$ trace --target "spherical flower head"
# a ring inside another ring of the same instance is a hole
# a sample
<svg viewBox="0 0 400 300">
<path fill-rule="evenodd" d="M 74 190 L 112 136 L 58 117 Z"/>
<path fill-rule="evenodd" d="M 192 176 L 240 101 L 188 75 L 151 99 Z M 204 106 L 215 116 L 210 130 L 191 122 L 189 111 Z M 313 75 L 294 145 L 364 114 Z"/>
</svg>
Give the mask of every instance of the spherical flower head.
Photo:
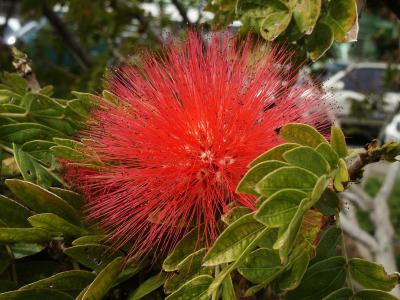
<svg viewBox="0 0 400 300">
<path fill-rule="evenodd" d="M 298 67 L 290 64 L 292 55 L 283 48 L 267 50 L 249 40 L 239 43 L 224 33 L 216 33 L 204 40 L 191 31 L 186 39 L 167 44 L 163 55 L 143 54 L 137 66 L 126 66 L 115 71 L 108 79 L 109 90 L 120 99 L 118 105 L 104 104 L 94 110 L 85 130 L 81 134 L 84 147 L 90 156 L 85 163 L 101 161 L 103 165 L 97 168 L 77 167 L 70 166 L 70 178 L 84 193 L 88 201 L 88 217 L 99 222 L 116 246 L 131 245 L 129 255 L 139 257 L 144 255 L 170 251 L 182 235 L 193 227 L 197 227 L 208 246 L 218 236 L 218 220 L 232 202 L 254 209 L 256 197 L 249 195 L 236 194 L 235 189 L 253 159 L 264 152 L 282 142 L 277 135 L 277 129 L 289 122 L 301 122 L 310 124 L 321 129 L 327 126 L 325 95 L 310 83 L 298 84 Z"/>
</svg>

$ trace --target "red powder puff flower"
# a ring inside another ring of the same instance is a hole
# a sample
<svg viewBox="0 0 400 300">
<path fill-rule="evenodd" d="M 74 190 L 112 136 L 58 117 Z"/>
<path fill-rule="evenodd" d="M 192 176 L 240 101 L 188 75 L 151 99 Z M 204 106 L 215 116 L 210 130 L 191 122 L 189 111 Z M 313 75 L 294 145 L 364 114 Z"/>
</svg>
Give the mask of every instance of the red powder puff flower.
<svg viewBox="0 0 400 300">
<path fill-rule="evenodd" d="M 256 200 L 252 196 L 235 194 L 236 186 L 246 171 L 249 163 L 257 156 L 280 143 L 275 130 L 289 122 L 303 122 L 322 128 L 329 123 L 323 113 L 323 95 L 311 84 L 297 84 L 296 71 L 289 63 L 292 55 L 283 50 L 262 51 L 248 40 L 238 47 L 227 34 L 214 34 L 204 42 L 194 33 L 189 33 L 188 38 L 165 47 L 165 54 L 159 57 L 148 54 L 141 57 L 140 67 L 128 66 L 115 72 L 109 83 L 110 91 L 120 98 L 119 106 L 107 105 L 94 111 L 86 129 L 82 134 L 84 146 L 92 156 L 107 165 L 99 169 L 78 168 L 70 167 L 73 172 L 72 180 L 85 194 L 88 200 L 88 215 L 90 219 L 98 220 L 116 246 L 132 245 L 129 255 L 138 257 L 151 253 L 168 252 L 176 243 L 179 237 L 193 226 L 204 228 L 202 234 L 209 245 L 218 235 L 217 222 L 229 203 L 236 202 L 253 209 Z"/>
</svg>

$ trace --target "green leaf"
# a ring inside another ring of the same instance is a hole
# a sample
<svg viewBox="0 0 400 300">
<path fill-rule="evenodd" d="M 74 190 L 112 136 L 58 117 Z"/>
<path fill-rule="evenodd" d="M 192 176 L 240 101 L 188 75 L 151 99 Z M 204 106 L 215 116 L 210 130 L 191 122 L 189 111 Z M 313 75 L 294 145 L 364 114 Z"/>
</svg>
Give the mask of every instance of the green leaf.
<svg viewBox="0 0 400 300">
<path fill-rule="evenodd" d="M 54 146 L 52 147 L 51 148 L 52 153 L 53 152 L 55 156 L 60 158 L 72 161 L 80 161 L 88 157 L 89 156 L 75 149 L 70 148 L 65 146 Z"/>
<path fill-rule="evenodd" d="M 266 234 L 267 236 L 272 229 L 266 227 L 260 231 L 254 239 L 249 243 L 246 246 L 234 262 L 225 267 L 222 271 L 218 273 L 215 278 L 210 285 L 207 292 L 208 296 L 210 296 L 216 293 L 225 279 L 234 269 L 238 267 L 251 251 L 253 251 L 259 242 L 259 241 L 263 239 Z"/>
<path fill-rule="evenodd" d="M 202 241 L 199 241 L 199 228 L 194 228 L 181 239 L 176 245 L 172 253 L 164 260 L 163 265 L 163 269 L 168 272 L 177 270 L 179 265 L 185 258 L 191 254 L 198 248 L 202 246 Z"/>
<path fill-rule="evenodd" d="M 307 194 L 299 190 L 291 189 L 284 189 L 277 192 L 272 195 L 260 206 L 255 215 L 255 219 L 260 222 L 270 227 L 278 227 L 288 225 L 293 218 L 302 199 L 306 198 Z"/>
<path fill-rule="evenodd" d="M 94 280 L 88 287 L 82 296 L 81 300 L 86 300 L 101 299 L 106 296 L 108 292 L 111 288 L 113 284 L 117 279 L 122 270 L 124 261 L 124 257 L 117 257 L 112 261 L 104 267 L 104 268 L 97 276 Z"/>
<path fill-rule="evenodd" d="M 253 283 L 263 283 L 270 282 L 280 273 L 283 268 L 281 264 L 279 255 L 277 251 L 268 249 L 262 249 L 262 248 L 254 251 L 247 256 L 239 266 L 238 270 L 241 275 Z"/>
<path fill-rule="evenodd" d="M 41 299 L 46 300 L 44 299 L 59 300 L 73 300 L 74 298 L 67 294 L 62 292 L 50 289 L 33 289 L 31 290 L 20 290 L 8 292 L 0 294 L 0 300 L 32 300 Z"/>
<path fill-rule="evenodd" d="M 86 245 L 80 245 L 67 248 L 64 251 L 64 253 L 81 264 L 97 272 L 101 270 L 112 261 L 117 257 L 121 256 L 121 253 L 114 250 L 106 246 L 94 244 L 88 244 Z"/>
<path fill-rule="evenodd" d="M 339 158 L 338 169 L 334 176 L 334 186 L 337 192 L 338 191 L 340 192 L 345 190 L 344 189 L 343 183 L 345 183 L 349 181 L 350 179 L 346 164 L 346 162 L 341 158 L 340 160 Z"/>
<path fill-rule="evenodd" d="M 340 241 L 341 241 L 342 237 L 341 229 L 334 226 L 332 226 L 324 232 L 318 245 L 316 251 L 316 255 L 314 259 L 313 258 L 312 263 L 318 262 L 329 258 L 336 255 L 337 250 L 336 248 Z"/>
<path fill-rule="evenodd" d="M 340 201 L 338 195 L 334 192 L 329 190 L 325 190 L 321 197 L 321 198 L 314 206 L 315 208 L 325 215 L 329 216 L 336 215 L 336 214 L 339 210 L 339 203 Z"/>
<path fill-rule="evenodd" d="M 344 42 L 348 40 L 348 34 L 356 21 L 357 23 L 357 11 L 356 0 L 336 0 L 329 3 L 327 15 L 323 19 L 333 30 L 335 40 L 339 42 Z"/>
<path fill-rule="evenodd" d="M 86 235 L 88 236 L 83 236 L 76 239 L 72 242 L 73 247 L 74 246 L 92 244 L 100 244 L 107 239 L 105 235 Z"/>
<path fill-rule="evenodd" d="M 291 167 L 282 167 L 270 173 L 263 178 L 256 186 L 256 191 L 260 194 L 264 196 L 269 196 L 278 191 L 282 189 L 295 189 L 310 193 L 313 189 L 316 183 L 318 178 L 314 174 L 309 171 L 302 168 L 289 166 Z"/>
<path fill-rule="evenodd" d="M 16 73 L 3 72 L 1 77 L 1 81 L 4 85 L 9 86 L 11 90 L 16 92 L 19 94 L 23 94 L 27 91 L 28 87 L 27 81 L 23 77 Z"/>
<path fill-rule="evenodd" d="M 53 137 L 66 137 L 64 133 L 46 126 L 36 123 L 18 123 L 5 125 L 0 126 L 0 139 L 6 142 L 19 144 L 20 145 L 33 140 L 47 140 L 51 141 Z"/>
<path fill-rule="evenodd" d="M 349 288 L 341 288 L 341 289 L 334 291 L 324 298 L 321 300 L 348 300 L 352 299 L 353 293 L 353 291 Z"/>
<path fill-rule="evenodd" d="M 203 266 L 213 266 L 234 261 L 241 255 L 244 250 L 260 233 L 266 227 L 254 219 L 254 213 L 250 213 L 240 218 L 225 229 L 208 252 L 203 261 Z"/>
<path fill-rule="evenodd" d="M 278 228 L 272 228 L 267 235 L 265 235 L 258 241 L 257 246 L 261 248 L 265 248 L 272 249 L 273 247 L 273 245 L 277 239 L 278 235 Z"/>
<path fill-rule="evenodd" d="M 72 191 L 54 187 L 51 187 L 49 190 L 64 200 L 74 208 L 78 210 L 81 210 L 85 203 L 85 202 L 82 196 Z"/>
<path fill-rule="evenodd" d="M 339 158 L 343 158 L 347 156 L 348 152 L 344 134 L 340 128 L 332 125 L 331 130 L 331 145 L 332 147 L 339 157 Z"/>
<path fill-rule="evenodd" d="M 352 278 L 362 285 L 366 288 L 371 289 L 377 289 L 387 291 L 391 291 L 397 284 L 399 279 L 398 275 L 394 274 L 388 275 L 385 270 L 383 266 L 369 261 L 357 258 L 353 258 L 348 261 L 349 268 Z"/>
<path fill-rule="evenodd" d="M 145 281 L 129 295 L 127 299 L 130 300 L 137 300 L 142 298 L 162 286 L 167 278 L 167 274 L 165 273 L 160 273 L 158 274 L 153 276 L 149 278 Z"/>
<path fill-rule="evenodd" d="M 72 224 L 60 217 L 52 213 L 45 213 L 41 214 L 37 214 L 32 216 L 28 218 L 29 223 L 34 227 L 45 229 L 50 232 L 55 232 L 64 234 L 70 236 L 74 237 L 78 237 L 87 234 L 87 230 Z"/>
<path fill-rule="evenodd" d="M 257 157 L 257 158 L 250 163 L 250 167 L 253 167 L 258 164 L 266 161 L 273 160 L 281 161 L 285 162 L 285 159 L 283 158 L 283 154 L 287 151 L 295 148 L 300 146 L 299 144 L 291 143 L 286 143 L 279 145 L 272 148 L 266 152 Z"/>
<path fill-rule="evenodd" d="M 83 122 L 89 114 L 89 112 L 87 106 L 83 104 L 81 100 L 76 99 L 74 100 L 68 101 L 67 105 L 66 106 L 65 115 L 78 122 Z"/>
<path fill-rule="evenodd" d="M 51 165 L 53 160 L 53 156 L 49 148 L 55 145 L 53 142 L 38 140 L 34 140 L 24 143 L 20 149 L 22 151 L 26 153 L 43 164 L 49 166 Z"/>
<path fill-rule="evenodd" d="M 352 300 L 398 300 L 398 298 L 386 292 L 378 290 L 369 289 L 367 290 L 363 290 L 358 292 L 353 296 Z"/>
<path fill-rule="evenodd" d="M 290 123 L 280 128 L 279 135 L 287 142 L 292 143 L 296 143 L 301 145 L 308 146 L 315 148 L 321 143 L 326 142 L 326 140 L 316 129 L 309 125 L 298 123 Z"/>
<path fill-rule="evenodd" d="M 332 45 L 334 41 L 334 34 L 331 27 L 327 24 L 323 22 L 319 22 L 312 33 L 306 41 L 306 48 L 309 56 L 311 60 L 316 61 L 328 51 Z"/>
<path fill-rule="evenodd" d="M 48 170 L 29 154 L 23 151 L 19 145 L 13 144 L 14 156 L 18 167 L 24 179 L 28 181 L 32 182 L 44 187 L 48 187 L 52 185 L 53 179 Z"/>
<path fill-rule="evenodd" d="M 288 151 L 283 154 L 284 159 L 289 163 L 296 166 L 306 169 L 312 172 L 318 176 L 329 173 L 330 169 L 328 162 L 315 150 L 308 146 L 301 146 Z"/>
<path fill-rule="evenodd" d="M 293 253 L 289 261 L 287 269 L 285 271 L 279 279 L 279 288 L 286 291 L 294 289 L 298 287 L 306 271 L 309 264 L 310 258 L 308 251 L 302 247 L 298 247 L 292 251 Z"/>
<path fill-rule="evenodd" d="M 179 264 L 177 268 L 178 270 L 177 274 L 175 274 L 167 279 L 164 286 L 165 291 L 169 293 L 174 291 L 178 289 L 184 282 L 188 281 L 196 276 L 201 275 L 207 274 L 211 273 L 209 268 L 202 268 L 201 265 L 206 251 L 204 247 L 188 256 L 181 262 Z"/>
<path fill-rule="evenodd" d="M 13 259 L 13 258 L 7 249 L 4 245 L 0 245 L 0 275 L 8 268 Z M 0 287 L 0 291 L 1 293 L 1 289 Z"/>
<path fill-rule="evenodd" d="M 309 206 L 310 208 L 315 205 L 314 204 L 318 202 L 326 189 L 329 183 L 328 178 L 328 176 L 324 175 L 320 177 L 319 177 L 317 182 L 311 194 Z"/>
<path fill-rule="evenodd" d="M 199 300 L 204 300 L 208 299 L 207 290 L 213 280 L 213 277 L 206 275 L 201 275 L 194 278 L 187 282 L 176 291 L 164 299 L 167 300 L 190 300 L 194 299 Z"/>
<path fill-rule="evenodd" d="M 328 295 L 332 292 L 342 287 L 346 279 L 346 261 L 343 257 L 339 256 L 337 257 L 333 257 L 319 262 L 311 266 L 306 272 L 300 285 L 294 290 L 290 291 L 287 295 L 287 300 L 295 300 L 299 299 L 306 300 L 316 300 L 321 299 Z"/>
<path fill-rule="evenodd" d="M 321 0 L 296 0 L 293 8 L 293 17 L 297 26 L 301 33 L 306 34 L 310 34 L 313 30 L 316 23 L 319 17 L 321 8 Z"/>
<path fill-rule="evenodd" d="M 146 260 L 140 261 L 141 262 L 133 260 L 135 259 L 129 259 L 124 268 L 120 274 L 119 275 L 116 281 L 113 283 L 113 287 L 115 287 L 124 282 L 128 280 L 135 275 L 142 271 L 145 266 L 146 268 Z"/>
<path fill-rule="evenodd" d="M 49 232 L 38 228 L 0 228 L 0 243 L 4 243 L 8 244 L 13 243 L 39 243 L 49 241 L 51 237 L 50 236 Z"/>
<path fill-rule="evenodd" d="M 30 211 L 16 202 L 0 194 L 0 221 L 4 223 L 9 227 L 30 227 L 30 225 L 26 218 L 32 215 Z"/>
<path fill-rule="evenodd" d="M 32 243 L 16 243 L 12 245 L 10 245 L 11 250 L 13 251 L 13 255 L 15 259 L 18 259 L 33 255 L 38 253 L 42 251 L 46 248 L 46 245 L 42 244 Z"/>
<path fill-rule="evenodd" d="M 34 211 L 38 213 L 53 213 L 58 215 L 75 224 L 80 224 L 80 220 L 78 212 L 65 201 L 55 194 L 48 191 L 44 189 L 39 186 L 29 182 L 16 179 L 9 179 L 5 181 L 7 186 L 16 196 L 22 203 Z"/>
<path fill-rule="evenodd" d="M 63 117 L 64 113 L 64 108 L 61 104 L 49 97 L 41 94 L 33 93 L 29 93 L 24 96 L 24 100 L 27 104 L 30 115 L 35 116 L 42 116 L 59 117 Z"/>
<path fill-rule="evenodd" d="M 14 281 L 6 280 L 0 280 L 0 293 L 8 292 L 9 291 L 15 290 L 17 287 L 16 283 Z M 0 295 L 1 297 L 1 294 Z"/>
<path fill-rule="evenodd" d="M 222 283 L 222 294 L 221 296 L 222 300 L 229 300 L 236 299 L 236 295 L 232 281 L 232 279 L 230 275 L 228 275 L 224 280 Z"/>
<path fill-rule="evenodd" d="M 94 280 L 95 276 L 93 273 L 87 271 L 77 270 L 62 272 L 47 278 L 38 281 L 24 286 L 19 289 L 21 290 L 44 289 L 50 289 L 60 291 L 69 294 L 75 298 L 80 292 L 82 290 Z"/>
<path fill-rule="evenodd" d="M 236 192 L 240 193 L 244 193 L 251 194 L 258 196 L 259 194 L 255 191 L 255 187 L 258 182 L 264 177 L 273 171 L 289 164 L 280 161 L 272 160 L 268 161 L 262 162 L 254 166 L 247 172 L 239 183 L 237 187 Z"/>
<path fill-rule="evenodd" d="M 105 90 L 103 90 L 102 94 L 104 101 L 106 101 L 108 103 L 113 105 L 114 106 L 118 106 L 120 103 L 120 98 L 114 94 L 109 91 Z"/>
<path fill-rule="evenodd" d="M 283 1 L 275 0 L 271 0 L 267 2 L 263 2 L 262 5 L 254 5 L 251 7 L 244 7 L 240 11 L 240 19 L 243 23 L 244 30 L 249 29 L 254 30 L 260 33 L 263 38 L 269 41 L 272 41 L 278 37 L 288 26 L 290 22 L 292 15 L 291 11 L 287 5 Z"/>
<path fill-rule="evenodd" d="M 234 207 L 228 211 L 228 212 L 223 215 L 222 215 L 221 219 L 225 224 L 229 225 L 231 224 L 243 216 L 252 212 L 249 208 L 242 206 L 238 206 L 240 207 Z"/>
<path fill-rule="evenodd" d="M 282 236 L 278 238 L 274 245 L 274 249 L 279 249 L 279 254 L 282 262 L 286 262 L 288 256 L 293 249 L 293 246 L 295 242 L 301 227 L 303 220 L 305 212 L 309 209 L 308 205 L 309 199 L 305 197 L 301 202 L 293 218 L 289 224 L 286 230 Z"/>
</svg>

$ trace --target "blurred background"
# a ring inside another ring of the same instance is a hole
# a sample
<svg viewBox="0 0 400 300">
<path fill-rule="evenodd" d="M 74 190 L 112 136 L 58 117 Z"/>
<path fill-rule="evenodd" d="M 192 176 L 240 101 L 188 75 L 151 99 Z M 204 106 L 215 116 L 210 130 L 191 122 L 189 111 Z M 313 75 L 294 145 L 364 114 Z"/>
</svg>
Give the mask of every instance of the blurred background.
<svg viewBox="0 0 400 300">
<path fill-rule="evenodd" d="M 236 32 L 241 23 L 224 20 L 205 10 L 207 0 L 155 0 L 151 1 L 121 0 L 0 0 L 0 71 L 12 71 L 11 58 L 11 47 L 15 46 L 30 56 L 34 71 L 41 85 L 54 85 L 56 97 L 71 98 L 70 91 L 76 90 L 96 93 L 100 91 L 105 71 L 111 66 L 135 60 L 141 49 L 159 50 L 164 37 L 169 34 L 180 35 L 189 27 L 206 31 L 228 25 Z M 359 27 L 358 42 L 336 44 L 316 63 L 308 64 L 304 71 L 304 76 L 322 81 L 322 87 L 330 91 L 334 100 L 341 108 L 335 117 L 345 131 L 349 144 L 355 147 L 361 146 L 375 138 L 385 141 L 393 140 L 400 143 L 400 116 L 399 112 L 400 96 L 400 1 L 395 0 L 383 1 L 358 1 Z M 351 242 L 353 254 L 376 260 L 384 264 L 388 271 L 398 271 L 400 264 L 400 186 L 398 164 L 388 165 L 383 162 L 367 168 L 361 183 L 342 195 L 343 202 L 347 209 L 343 217 L 343 226 Z"/>
</svg>

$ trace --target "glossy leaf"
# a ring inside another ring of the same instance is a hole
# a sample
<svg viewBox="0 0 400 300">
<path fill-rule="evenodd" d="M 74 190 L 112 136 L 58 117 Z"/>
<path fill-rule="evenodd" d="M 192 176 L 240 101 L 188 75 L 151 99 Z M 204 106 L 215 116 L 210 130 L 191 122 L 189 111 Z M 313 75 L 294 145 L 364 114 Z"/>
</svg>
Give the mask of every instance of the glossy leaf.
<svg viewBox="0 0 400 300">
<path fill-rule="evenodd" d="M 363 290 L 358 292 L 353 296 L 352 300 L 398 300 L 398 298 L 386 292 L 378 290 L 369 289 L 367 290 Z"/>
<path fill-rule="evenodd" d="M 179 264 L 177 268 L 178 272 L 172 276 L 167 279 L 164 286 L 165 291 L 169 293 L 174 291 L 178 289 L 184 282 L 188 281 L 197 276 L 207 274 L 208 276 L 210 272 L 210 268 L 202 268 L 202 262 L 206 251 L 204 248 L 195 252 L 188 256 L 181 262 Z"/>
<path fill-rule="evenodd" d="M 300 285 L 296 289 L 289 292 L 286 299 L 291 300 L 299 299 L 306 300 L 314 300 L 321 299 L 328 295 L 332 292 L 342 287 L 346 279 L 346 262 L 344 258 L 340 256 L 336 257 L 333 257 L 319 262 L 311 266 L 306 272 Z"/>
<path fill-rule="evenodd" d="M 234 261 L 241 255 L 243 251 L 260 233 L 266 227 L 254 219 L 254 213 L 251 213 L 242 217 L 233 223 L 222 232 L 206 255 L 203 262 L 203 266 L 213 266 Z"/>
<path fill-rule="evenodd" d="M 66 137 L 64 133 L 43 125 L 36 123 L 18 123 L 5 125 L 0 126 L 0 139 L 6 142 L 19 144 L 20 146 L 26 142 L 34 140 L 52 140 L 53 137 Z"/>
<path fill-rule="evenodd" d="M 32 182 L 44 187 L 48 187 L 51 186 L 54 179 L 50 174 L 48 170 L 28 153 L 23 151 L 20 146 L 14 144 L 13 147 L 15 160 L 22 175 L 25 180 Z"/>
<path fill-rule="evenodd" d="M 75 299 L 71 296 L 65 293 L 58 291 L 50 289 L 34 289 L 30 290 L 22 290 L 12 291 L 0 294 L 0 300 L 32 300 L 41 299 L 46 300 L 44 299 L 59 300 L 71 300 Z"/>
<path fill-rule="evenodd" d="M 282 236 L 278 238 L 274 245 L 274 249 L 279 249 L 279 254 L 282 262 L 286 262 L 288 256 L 293 249 L 293 247 L 301 227 L 303 220 L 305 212 L 309 209 L 308 206 L 309 199 L 305 198 L 301 202 L 293 218 L 289 224 L 286 230 Z"/>
<path fill-rule="evenodd" d="M 224 280 L 222 284 L 222 288 L 221 299 L 223 300 L 227 300 L 236 299 L 236 295 L 232 280 L 231 276 L 229 274 Z"/>
<path fill-rule="evenodd" d="M 75 298 L 80 292 L 82 290 L 94 280 L 95 276 L 93 273 L 87 271 L 77 270 L 70 271 L 62 272 L 52 276 L 27 285 L 20 288 L 20 290 L 45 289 L 50 289 L 60 291 L 69 294 Z"/>
<path fill-rule="evenodd" d="M 18 203 L 0 194 L 0 221 L 4 223 L 9 227 L 30 227 L 30 223 L 26 219 L 33 214 L 27 209 Z"/>
<path fill-rule="evenodd" d="M 330 294 L 322 299 L 323 300 L 348 300 L 352 299 L 353 293 L 353 291 L 349 288 L 342 288 L 340 289 L 335 291 Z"/>
<path fill-rule="evenodd" d="M 213 280 L 213 277 L 206 275 L 200 275 L 187 282 L 180 288 L 169 296 L 164 299 L 167 300 L 190 300 L 195 299 L 200 300 L 204 300 L 208 299 L 207 290 Z"/>
<path fill-rule="evenodd" d="M 80 245 L 67 248 L 64 251 L 64 253 L 81 264 L 89 268 L 98 272 L 101 270 L 113 260 L 121 255 L 121 253 L 117 252 L 106 246 L 93 244 L 88 244 L 86 245 Z"/>
<path fill-rule="evenodd" d="M 306 45 L 307 52 L 311 60 L 316 61 L 326 53 L 331 47 L 334 41 L 334 33 L 331 27 L 327 24 L 323 22 L 319 22 L 313 32 L 307 40 Z"/>
<path fill-rule="evenodd" d="M 75 192 L 69 190 L 53 187 L 52 186 L 49 190 L 64 200 L 74 208 L 78 210 L 81 210 L 85 203 L 85 202 L 82 196 Z"/>
<path fill-rule="evenodd" d="M 391 291 L 397 284 L 399 279 L 398 275 L 394 274 L 388 275 L 385 270 L 383 266 L 369 261 L 357 258 L 353 258 L 348 261 L 349 268 L 352 278 L 362 285 L 366 288 L 373 289 L 377 289 L 385 291 Z"/>
<path fill-rule="evenodd" d="M 324 260 L 330 257 L 335 256 L 337 251 L 337 247 L 340 243 L 342 236 L 341 229 L 335 226 L 332 226 L 324 232 L 318 245 L 316 251 L 316 255 L 312 262 L 313 263 Z"/>
<path fill-rule="evenodd" d="M 270 160 L 268 161 L 262 162 L 254 166 L 247 172 L 239 183 L 236 192 L 240 193 L 244 193 L 251 194 L 258 196 L 259 194 L 255 191 L 255 187 L 258 182 L 264 177 L 273 171 L 289 164 L 280 161 L 274 160 Z"/>
<path fill-rule="evenodd" d="M 356 0 L 336 0 L 329 3 L 327 15 L 324 17 L 324 21 L 333 29 L 334 35 L 335 40 L 341 42 L 346 42 L 349 38 L 348 34 L 356 21 L 357 23 L 357 11 Z"/>
<path fill-rule="evenodd" d="M 281 271 L 283 269 L 278 252 L 274 250 L 266 249 L 260 249 L 256 250 L 249 254 L 238 267 L 238 270 L 241 275 L 253 283 L 264 283 L 272 281 Z"/>
<path fill-rule="evenodd" d="M 78 238 L 73 241 L 72 244 L 74 246 L 92 244 L 100 244 L 106 240 L 106 236 L 104 235 L 87 235 Z"/>
<path fill-rule="evenodd" d="M 331 126 L 331 145 L 332 147 L 339 157 L 339 158 L 343 158 L 347 156 L 348 154 L 347 146 L 346 144 L 345 137 L 341 129 L 335 126 Z"/>
<path fill-rule="evenodd" d="M 179 265 L 184 259 L 195 251 L 195 249 L 202 246 L 202 243 L 199 239 L 199 232 L 197 228 L 194 228 L 181 239 L 176 245 L 172 253 L 164 260 L 163 265 L 163 269 L 168 272 L 177 270 Z"/>
<path fill-rule="evenodd" d="M 228 212 L 221 216 L 221 220 L 226 224 L 229 225 L 231 224 L 243 216 L 252 212 L 249 208 L 242 206 L 238 206 L 240 207 L 235 207 L 229 210 Z"/>
<path fill-rule="evenodd" d="M 319 17 L 321 8 L 321 0 L 295 0 L 293 10 L 293 17 L 298 28 L 301 33 L 306 34 L 310 34 L 313 30 L 316 23 Z"/>
<path fill-rule="evenodd" d="M 29 155 L 43 164 L 50 166 L 53 160 L 53 158 L 52 154 L 50 150 L 50 147 L 55 146 L 53 142 L 38 140 L 35 140 L 24 143 L 20 149 L 22 151 L 29 154 Z"/>
<path fill-rule="evenodd" d="M 270 173 L 261 180 L 256 186 L 256 191 L 260 194 L 264 196 L 269 196 L 282 189 L 296 189 L 308 193 L 312 192 L 318 178 L 312 173 L 304 169 L 297 167 L 282 167 Z"/>
<path fill-rule="evenodd" d="M 269 227 L 278 227 L 289 224 L 296 212 L 301 200 L 307 197 L 307 194 L 299 190 L 291 189 L 284 189 L 277 192 L 272 195 L 260 206 L 255 215 L 255 219 Z"/>
<path fill-rule="evenodd" d="M 331 144 L 326 143 L 322 143 L 318 145 L 316 149 L 317 152 L 322 155 L 329 164 L 331 168 L 332 169 L 333 169 L 337 166 L 339 158 L 337 154 L 330 145 Z"/>
<path fill-rule="evenodd" d="M 32 216 L 28 218 L 29 223 L 34 227 L 41 228 L 45 229 L 50 232 L 57 232 L 74 237 L 78 237 L 87 234 L 87 230 L 72 224 L 60 217 L 54 214 L 50 213 L 45 213 L 41 214 L 37 214 Z"/>
<path fill-rule="evenodd" d="M 257 157 L 257 158 L 250 163 L 250 167 L 253 167 L 259 163 L 271 160 L 283 161 L 284 163 L 285 159 L 283 158 L 283 154 L 287 151 L 295 148 L 300 146 L 299 144 L 293 143 L 285 143 L 280 145 L 279 145 L 272 148 L 266 152 Z"/>
<path fill-rule="evenodd" d="M 86 291 L 83 294 L 81 298 L 83 300 L 101 299 L 106 296 L 112 285 L 116 280 L 121 272 L 123 267 L 124 260 L 122 257 L 118 257 L 105 266 L 103 270 L 102 270 L 88 287 Z"/>
<path fill-rule="evenodd" d="M 167 274 L 165 273 L 160 273 L 149 278 L 145 281 L 129 295 L 127 299 L 130 300 L 136 300 L 140 299 L 161 287 L 164 283 L 167 278 Z"/>
<path fill-rule="evenodd" d="M 339 159 L 338 168 L 334 176 L 334 186 L 337 192 L 338 191 L 340 192 L 345 190 L 344 189 L 343 183 L 345 183 L 349 181 L 350 179 L 346 164 L 344 160 L 343 159 Z"/>
<path fill-rule="evenodd" d="M 312 148 L 308 146 L 301 146 L 288 151 L 283 154 L 285 160 L 292 165 L 300 167 L 308 170 L 312 172 L 318 176 L 329 173 L 330 169 L 328 162 L 318 152 Z"/>
<path fill-rule="evenodd" d="M 309 264 L 310 258 L 309 254 L 306 248 L 301 247 L 297 247 L 293 252 L 293 253 L 285 271 L 280 277 L 278 282 L 279 284 L 279 288 L 286 291 L 288 290 L 292 290 L 298 287 L 306 271 Z"/>
<path fill-rule="evenodd" d="M 34 211 L 38 213 L 53 213 L 70 221 L 76 224 L 80 224 L 80 220 L 78 212 L 65 201 L 55 194 L 48 191 L 33 183 L 16 179 L 9 179 L 5 181 L 7 186 L 17 197 L 19 201 Z"/>
<path fill-rule="evenodd" d="M 279 135 L 287 142 L 292 143 L 296 143 L 301 145 L 308 146 L 315 148 L 321 143 L 326 142 L 326 140 L 316 129 L 309 125 L 298 123 L 290 123 L 280 128 Z"/>
<path fill-rule="evenodd" d="M 0 243 L 4 243 L 8 244 L 13 243 L 38 243 L 45 242 L 49 241 L 51 237 L 48 231 L 42 229 L 36 228 L 0 228 Z"/>
</svg>

